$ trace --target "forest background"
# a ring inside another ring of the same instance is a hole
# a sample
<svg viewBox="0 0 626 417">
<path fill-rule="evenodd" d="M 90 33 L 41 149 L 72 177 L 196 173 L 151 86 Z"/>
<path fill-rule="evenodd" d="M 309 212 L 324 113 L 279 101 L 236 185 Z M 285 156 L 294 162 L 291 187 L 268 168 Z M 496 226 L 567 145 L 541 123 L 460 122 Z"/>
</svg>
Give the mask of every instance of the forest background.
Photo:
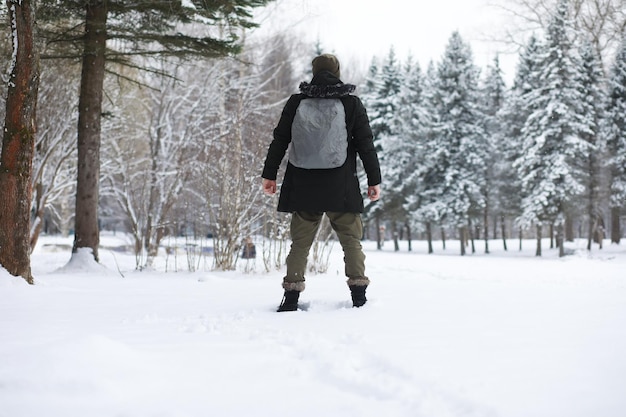
<svg viewBox="0 0 626 417">
<path fill-rule="evenodd" d="M 366 73 L 350 73 L 368 110 L 382 162 L 384 197 L 380 203 L 368 206 L 364 218 L 369 225 L 366 237 L 380 242 L 390 237 L 399 251 L 401 240 L 426 239 L 431 252 L 433 239 L 460 238 L 460 253 L 489 249 L 489 239 L 520 237 L 537 236 L 537 255 L 541 255 L 541 236 L 549 236 L 563 252 L 563 240 L 586 237 L 590 251 L 594 241 L 601 245 L 605 233 L 615 245 L 620 243 L 626 196 L 626 6 L 623 1 L 536 1 L 499 4 L 521 18 L 522 25 L 499 39 L 510 48 L 518 47 L 518 62 L 512 83 L 507 85 L 496 55 L 486 69 L 476 66 L 470 44 L 457 32 L 451 33 L 444 55 L 436 62 L 418 62 L 410 57 L 399 59 L 392 44 L 384 56 L 373 56 Z M 276 201 L 260 195 L 259 175 L 268 144 L 286 98 L 295 91 L 299 82 L 310 78 L 307 64 L 316 53 L 327 52 L 326 46 L 286 32 L 255 34 L 249 24 L 217 20 L 210 25 L 215 37 L 234 33 L 231 46 L 215 56 L 143 53 L 107 62 L 102 88 L 100 169 L 98 174 L 97 229 L 132 234 L 137 268 L 149 268 L 166 236 L 206 237 L 214 253 L 214 268 L 227 270 L 235 268 L 242 242 L 250 235 L 274 242 L 263 255 L 267 269 L 282 267 L 288 235 L 288 217 L 275 212 Z M 75 232 L 78 165 L 77 132 L 80 115 L 81 54 L 45 54 L 56 44 L 40 21 L 41 73 L 38 92 L 28 244 L 32 251 L 41 233 L 67 235 Z M 107 50 L 121 56 L 132 49 L 132 38 L 106 41 Z M 313 254 L 320 257 L 333 234 L 323 227 Z M 2 40 L 4 67 L 12 67 L 12 36 Z M 69 18 L 63 22 L 78 39 L 85 25 Z M 0 10 L 6 22 L 11 0 Z M 267 2 L 248 2 L 246 12 Z M 186 22 L 192 33 L 203 24 Z M 484 249 L 477 249 L 477 240 L 484 240 Z M 271 17 L 259 21 L 271 26 Z"/>
</svg>

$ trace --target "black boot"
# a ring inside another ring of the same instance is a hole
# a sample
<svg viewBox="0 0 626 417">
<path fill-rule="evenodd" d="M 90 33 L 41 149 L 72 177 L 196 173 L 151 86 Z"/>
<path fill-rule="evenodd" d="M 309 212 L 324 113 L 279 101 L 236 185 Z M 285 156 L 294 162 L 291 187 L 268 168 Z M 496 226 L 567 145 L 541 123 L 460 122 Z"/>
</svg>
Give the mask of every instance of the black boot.
<svg viewBox="0 0 626 417">
<path fill-rule="evenodd" d="M 365 296 L 367 286 L 359 285 L 351 285 L 349 286 L 353 303 L 353 307 L 360 307 L 364 305 L 367 301 L 366 294 Z"/>
<path fill-rule="evenodd" d="M 280 305 L 277 310 L 277 312 L 292 311 L 296 311 L 298 308 L 298 303 L 300 291 L 294 290 L 285 290 L 283 299 Z"/>
<path fill-rule="evenodd" d="M 370 281 L 367 277 L 350 277 L 347 281 L 350 290 L 353 303 L 353 307 L 360 307 L 364 305 L 367 301 L 365 294 Z"/>
</svg>

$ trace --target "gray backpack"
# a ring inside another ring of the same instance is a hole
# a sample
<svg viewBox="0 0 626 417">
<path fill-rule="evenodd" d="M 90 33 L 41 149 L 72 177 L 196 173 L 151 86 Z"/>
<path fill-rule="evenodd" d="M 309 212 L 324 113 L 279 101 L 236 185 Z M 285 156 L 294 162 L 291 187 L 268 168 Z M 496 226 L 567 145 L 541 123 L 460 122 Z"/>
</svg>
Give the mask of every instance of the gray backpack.
<svg viewBox="0 0 626 417">
<path fill-rule="evenodd" d="M 289 151 L 289 162 L 298 168 L 313 169 L 330 169 L 342 166 L 347 158 L 348 139 L 344 105 L 340 99 L 317 98 L 307 98 L 300 102 L 295 114 L 291 129 L 292 136 Z"/>
</svg>

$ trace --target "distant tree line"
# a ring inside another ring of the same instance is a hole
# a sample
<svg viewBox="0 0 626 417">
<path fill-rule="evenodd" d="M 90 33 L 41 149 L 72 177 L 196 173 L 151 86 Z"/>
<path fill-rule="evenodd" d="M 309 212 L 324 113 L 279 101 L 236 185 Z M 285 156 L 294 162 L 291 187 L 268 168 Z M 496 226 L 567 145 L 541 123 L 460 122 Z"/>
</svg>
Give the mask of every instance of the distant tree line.
<svg viewBox="0 0 626 417">
<path fill-rule="evenodd" d="M 484 239 L 484 251 L 489 253 L 489 240 L 501 236 L 506 250 L 508 236 L 526 234 L 529 229 L 536 230 L 537 255 L 541 255 L 541 237 L 552 236 L 560 254 L 564 254 L 563 240 L 573 240 L 576 228 L 587 238 L 589 250 L 594 240 L 601 244 L 606 232 L 613 243 L 619 243 L 622 235 L 621 223 L 626 203 L 626 39 L 611 55 L 612 62 L 605 74 L 598 46 L 599 37 L 593 38 L 572 19 L 572 1 L 560 0 L 552 11 L 551 18 L 540 35 L 531 35 L 521 51 L 513 85 L 506 88 L 497 56 L 483 75 L 474 63 L 470 47 L 457 32 L 452 34 L 442 59 L 424 69 L 410 58 L 404 63 L 399 62 L 392 47 L 385 59 L 374 58 L 367 77 L 365 101 L 382 161 L 385 195 L 381 202 L 368 206 L 367 217 L 378 225 L 387 224 L 395 240 L 403 233 L 418 232 L 425 234 L 431 253 L 434 232 L 445 240 L 446 232 L 459 238 L 463 255 L 469 245 L 474 253 L 476 240 Z"/>
</svg>

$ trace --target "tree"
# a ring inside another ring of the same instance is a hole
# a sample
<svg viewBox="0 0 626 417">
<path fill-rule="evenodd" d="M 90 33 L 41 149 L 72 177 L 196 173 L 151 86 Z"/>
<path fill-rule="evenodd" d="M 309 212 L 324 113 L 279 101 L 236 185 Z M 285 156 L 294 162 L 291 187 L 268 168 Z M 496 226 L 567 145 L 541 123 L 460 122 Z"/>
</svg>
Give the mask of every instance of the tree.
<svg viewBox="0 0 626 417">
<path fill-rule="evenodd" d="M 500 196 L 499 203 L 502 217 L 509 216 L 515 218 L 521 218 L 521 208 L 522 194 L 521 181 L 515 165 L 517 160 L 521 160 L 523 153 L 523 128 L 528 118 L 535 110 L 533 101 L 530 99 L 534 91 L 538 90 L 540 86 L 540 76 L 539 71 L 544 54 L 544 46 L 535 36 L 531 36 L 520 56 L 514 81 L 502 111 L 502 117 L 504 121 L 504 133 L 508 139 L 504 152 L 500 170 L 502 183 L 499 192 Z M 525 225 L 520 222 L 520 251 L 522 242 L 521 231 Z M 541 247 L 540 232 L 539 234 L 538 251 Z"/>
<path fill-rule="evenodd" d="M 585 36 L 590 42 L 597 55 L 601 59 L 604 68 L 615 52 L 626 33 L 626 0 L 570 0 L 567 5 L 572 24 L 575 30 Z M 547 30 L 551 22 L 551 18 L 560 0 L 508 0 L 505 5 L 501 3 L 497 6 L 504 9 L 513 17 L 513 22 L 506 31 L 505 42 L 515 44 L 520 40 L 520 33 L 541 30 Z"/>
<path fill-rule="evenodd" d="M 236 32 L 239 28 L 253 27 L 250 9 L 266 4 L 269 0 L 234 0 L 222 2 L 188 1 L 162 1 L 158 2 L 143 0 L 134 2 L 103 0 L 73 1 L 41 0 L 37 19 L 42 23 L 42 33 L 49 49 L 48 58 L 81 57 L 82 63 L 77 143 L 78 147 L 78 163 L 74 251 L 89 249 L 97 262 L 99 239 L 98 214 L 100 163 L 100 144 L 103 86 L 107 61 L 131 65 L 129 57 L 134 55 L 171 56 L 183 57 L 193 55 L 212 57 L 234 54 L 240 49 Z M 107 42 L 116 49 L 107 49 Z M 198 31 L 203 33 L 199 36 L 193 35 Z M 81 34 L 79 28 L 85 28 Z"/>
<path fill-rule="evenodd" d="M 437 111 L 437 121 L 434 132 L 440 143 L 432 157 L 438 161 L 444 181 L 438 200 L 445 208 L 445 222 L 458 229 L 461 243 L 461 254 L 465 255 L 465 246 L 471 226 L 471 217 L 485 206 L 480 191 L 484 185 L 485 148 L 486 144 L 483 123 L 483 115 L 479 105 L 478 83 L 479 71 L 474 64 L 470 47 L 464 42 L 458 32 L 454 32 L 449 41 L 442 60 L 439 64 L 434 92 L 434 104 Z"/>
<path fill-rule="evenodd" d="M 499 195 L 503 186 L 502 179 L 506 174 L 509 168 L 504 159 L 506 142 L 504 138 L 504 122 L 502 114 L 502 109 L 505 102 L 506 86 L 503 79 L 498 57 L 489 68 L 483 87 L 483 111 L 485 115 L 485 131 L 487 135 L 486 142 L 487 159 L 494 162 L 485 165 L 484 182 L 481 191 L 484 201 L 483 221 L 485 248 L 485 253 L 489 253 L 489 218 L 492 212 L 502 212 L 498 204 L 502 199 Z M 506 249 L 505 235 L 503 241 Z"/>
<path fill-rule="evenodd" d="M 444 144 L 440 142 L 436 129 L 439 124 L 439 117 L 435 97 L 435 88 L 437 77 L 434 63 L 430 62 L 423 79 L 422 101 L 425 112 L 421 121 L 422 127 L 419 140 L 413 143 L 415 147 L 412 161 L 415 168 L 414 172 L 407 178 L 407 186 L 411 191 L 407 203 L 407 210 L 412 213 L 411 220 L 417 223 L 423 223 L 426 233 L 426 238 L 428 242 L 428 254 L 433 253 L 432 228 L 434 224 L 440 225 L 445 214 L 446 208 L 440 198 L 443 194 L 443 190 L 445 185 L 446 155 Z"/>
<path fill-rule="evenodd" d="M 107 169 L 104 178 L 103 196 L 111 196 L 113 201 L 120 206 L 123 217 L 135 240 L 136 268 L 151 267 L 162 239 L 167 232 L 177 231 L 177 222 L 171 219 L 170 214 L 189 181 L 197 172 L 197 157 L 201 148 L 199 143 L 209 129 L 205 126 L 215 95 L 211 96 L 211 90 L 215 90 L 215 75 L 219 71 L 212 67 L 207 70 L 200 66 L 181 65 L 176 69 L 169 69 L 174 63 L 163 63 L 174 77 L 160 76 L 160 89 L 121 89 L 119 96 L 119 104 L 111 111 L 116 113 L 106 130 L 114 139 L 106 142 L 103 151 Z M 131 106 L 142 103 L 141 112 Z"/>
<path fill-rule="evenodd" d="M 600 167 L 602 143 L 601 125 L 606 98 L 603 88 L 604 78 L 599 57 L 590 42 L 586 41 L 581 47 L 580 56 L 581 67 L 580 72 L 581 111 L 585 128 L 581 133 L 582 139 L 587 142 L 586 151 L 579 163 L 578 169 L 582 176 L 581 180 L 586 189 L 586 200 L 585 205 L 588 224 L 588 240 L 587 249 L 591 250 L 594 235 L 602 226 L 602 215 L 599 202 L 601 175 Z M 600 248 L 602 244 L 600 239 Z"/>
<path fill-rule="evenodd" d="M 375 144 L 380 157 L 382 176 L 385 178 L 394 176 L 394 161 L 393 156 L 394 150 L 400 146 L 397 142 L 399 138 L 396 131 L 396 119 L 399 106 L 399 95 L 402 83 L 400 68 L 393 46 L 389 51 L 382 67 L 379 71 L 374 60 L 370 69 L 370 76 L 367 82 L 367 92 L 363 97 L 368 113 Z M 383 215 L 389 215 L 393 220 L 394 212 L 400 206 L 394 194 L 390 194 L 378 202 L 368 205 L 365 211 L 368 218 L 375 218 L 378 236 L 378 249 L 381 249 L 381 243 L 385 236 L 380 236 L 380 222 Z M 390 183 L 395 182 L 391 178 Z"/>
<path fill-rule="evenodd" d="M 32 197 L 31 181 L 36 129 L 36 109 L 39 79 L 39 55 L 35 43 L 35 6 L 30 0 L 7 0 L 7 5 L 11 27 L 13 50 L 6 104 L 5 124 L 3 133 L 2 150 L 0 157 L 0 188 L 2 195 L 0 202 L 0 265 L 13 275 L 22 277 L 30 284 L 34 284 L 30 264 L 30 208 Z"/>
<path fill-rule="evenodd" d="M 274 121 L 267 117 L 268 110 L 278 110 L 277 103 L 268 102 L 264 94 L 265 85 L 259 81 L 264 77 L 267 83 L 271 82 L 266 74 L 256 72 L 240 63 L 229 68 L 223 68 L 223 76 L 218 84 L 216 110 L 217 129 L 211 140 L 204 140 L 204 155 L 214 157 L 216 162 L 203 164 L 201 168 L 202 194 L 213 234 L 214 256 L 215 267 L 222 270 L 231 270 L 235 267 L 242 241 L 258 231 L 263 213 L 260 209 L 262 196 L 261 189 L 258 185 L 258 156 L 263 154 L 266 148 L 266 141 Z"/>
<path fill-rule="evenodd" d="M 429 101 L 431 89 L 431 80 L 434 69 L 431 65 L 429 74 L 424 75 L 419 64 L 409 61 L 406 71 L 405 80 L 400 96 L 401 104 L 398 117 L 399 135 L 404 141 L 404 162 L 399 180 L 402 186 L 403 207 L 408 217 L 408 227 L 426 229 L 428 244 L 428 253 L 433 253 L 431 224 L 439 220 L 436 214 L 424 209 L 431 201 L 428 197 L 429 186 L 435 185 L 429 177 L 430 170 L 432 169 L 429 146 L 432 140 L 431 129 L 433 122 L 433 115 Z"/>
<path fill-rule="evenodd" d="M 564 256 L 563 239 L 565 216 L 573 197 L 584 190 L 575 162 L 583 156 L 587 148 L 587 143 L 581 139 L 581 133 L 587 131 L 581 112 L 581 96 L 579 87 L 577 70 L 579 66 L 575 56 L 569 31 L 567 0 L 561 0 L 548 30 L 545 54 L 539 69 L 540 88 L 530 93 L 529 98 L 533 111 L 527 119 L 522 132 L 524 140 L 522 153 L 516 162 L 521 179 L 524 197 L 522 201 L 522 218 L 524 224 L 554 225 L 557 231 L 557 240 L 560 256 Z"/>
<path fill-rule="evenodd" d="M 38 132 L 33 163 L 33 198 L 31 212 L 32 213 L 30 239 L 31 251 L 35 248 L 40 234 L 46 227 L 46 218 L 54 218 L 59 222 L 64 216 L 61 207 L 70 200 L 69 196 L 75 193 L 76 165 L 76 152 L 75 129 L 77 118 L 77 109 L 75 91 L 76 72 L 66 66 L 49 65 L 42 71 L 38 99 L 38 105 L 37 120 Z"/>
<path fill-rule="evenodd" d="M 418 104 L 415 99 L 419 100 L 421 76 L 419 65 L 415 64 L 409 59 L 403 70 L 395 59 L 395 52 L 391 49 L 386 64 L 382 67 L 381 78 L 383 89 L 379 90 L 379 99 L 375 103 L 379 106 L 378 117 L 373 122 L 375 131 L 380 129 L 378 136 L 382 148 L 380 154 L 382 175 L 385 180 L 385 197 L 381 209 L 387 219 L 391 220 L 391 229 L 395 251 L 399 250 L 399 227 L 403 227 L 407 222 L 407 213 L 405 209 L 406 197 L 406 180 L 412 168 L 410 164 L 418 131 L 412 129 L 416 125 L 408 126 L 420 114 L 412 114 Z"/>
<path fill-rule="evenodd" d="M 625 39 L 615 59 L 609 81 L 609 94 L 606 119 L 606 129 L 607 151 L 610 156 L 607 161 L 610 174 L 610 187 L 611 231 L 611 242 L 620 244 L 621 235 L 620 214 L 626 200 L 626 41 Z"/>
</svg>

